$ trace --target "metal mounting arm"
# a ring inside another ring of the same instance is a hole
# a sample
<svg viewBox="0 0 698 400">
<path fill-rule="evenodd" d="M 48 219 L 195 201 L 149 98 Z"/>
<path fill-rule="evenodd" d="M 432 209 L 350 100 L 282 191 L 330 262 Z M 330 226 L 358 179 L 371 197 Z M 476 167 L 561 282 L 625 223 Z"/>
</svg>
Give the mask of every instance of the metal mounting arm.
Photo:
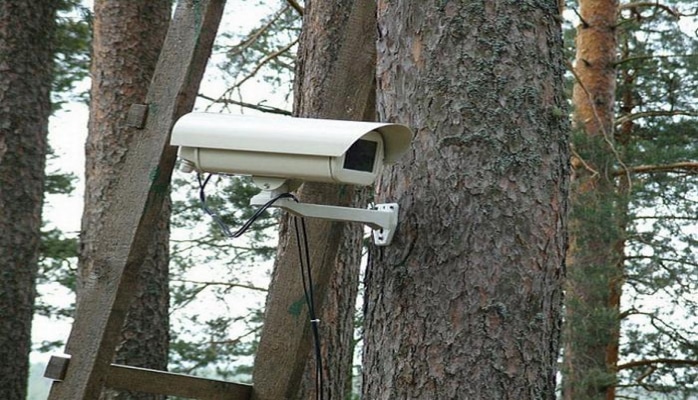
<svg viewBox="0 0 698 400">
<path fill-rule="evenodd" d="M 281 208 L 299 216 L 317 218 L 336 221 L 358 222 L 369 226 L 373 231 L 374 243 L 378 246 L 386 246 L 391 243 L 398 221 L 398 214 L 399 208 L 397 203 L 377 204 L 374 209 L 361 209 L 345 207 L 300 203 L 294 201 L 290 199 L 285 198 L 275 201 L 271 207 L 276 207 Z M 271 197 L 271 191 L 264 191 L 251 199 L 250 205 L 256 206 L 260 206 L 268 202 Z"/>
</svg>

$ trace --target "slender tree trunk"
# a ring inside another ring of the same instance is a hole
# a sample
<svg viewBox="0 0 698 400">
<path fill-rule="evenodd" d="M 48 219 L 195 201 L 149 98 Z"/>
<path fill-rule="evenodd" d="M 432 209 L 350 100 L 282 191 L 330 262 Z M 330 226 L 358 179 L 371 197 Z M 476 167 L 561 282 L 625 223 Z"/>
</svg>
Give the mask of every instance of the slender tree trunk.
<svg viewBox="0 0 698 400">
<path fill-rule="evenodd" d="M 331 1 L 306 1 L 296 74 L 294 115 L 304 117 L 362 120 L 373 120 L 375 116 L 375 35 L 375 4 L 369 0 L 335 0 Z M 360 225 L 307 220 L 316 297 L 316 307 L 319 311 L 325 399 L 346 399 L 351 389 L 351 373 L 353 350 L 353 321 L 360 265 L 362 229 Z M 315 398 L 315 363 L 306 309 L 300 318 L 289 316 L 288 309 L 292 302 L 303 298 L 295 237 L 289 218 L 284 218 L 280 231 L 280 243 L 264 319 L 269 322 L 263 329 L 260 347 L 255 363 L 255 396 L 259 399 L 295 398 L 300 399 Z M 313 183 L 305 183 L 297 194 L 302 202 L 360 207 L 366 206 L 366 191 L 355 187 Z M 298 348 L 298 353 L 284 352 L 289 358 L 280 358 L 272 345 L 289 342 Z M 305 364 L 297 362 L 299 357 L 309 360 Z M 298 335 L 289 332 L 290 327 L 297 329 Z"/>
<path fill-rule="evenodd" d="M 623 270 L 624 227 L 627 204 L 626 191 L 616 184 L 613 171 L 618 166 L 621 155 L 614 142 L 614 113 L 616 81 L 615 66 L 617 48 L 616 29 L 618 2 L 614 0 L 579 0 L 579 12 L 582 20 L 577 30 L 575 71 L 576 81 L 573 94 L 575 135 L 573 143 L 575 151 L 573 162 L 572 212 L 570 225 L 571 243 L 569 254 L 569 270 L 566 294 L 566 320 L 563 377 L 563 397 L 569 400 L 615 399 L 616 370 L 620 329 L 619 311 Z"/>
<path fill-rule="evenodd" d="M 378 108 L 380 120 L 406 122 L 416 133 L 410 153 L 383 175 L 379 192 L 380 200 L 400 203 L 400 221 L 393 245 L 374 253 L 366 275 L 363 399 L 554 399 L 556 367 L 560 331 L 568 183 L 568 133 L 563 90 L 562 44 L 557 1 L 515 2 L 472 1 L 462 2 L 378 1 Z"/>
<path fill-rule="evenodd" d="M 612 134 L 613 130 L 615 95 L 615 66 L 617 46 L 616 29 L 618 0 L 579 0 L 579 11 L 582 21 L 577 29 L 576 42 L 575 72 L 578 79 L 573 91 L 574 111 L 574 119 L 576 127 L 582 127 L 588 136 L 599 137 Z"/>
<path fill-rule="evenodd" d="M 172 3 L 168 0 L 96 0 L 94 7 L 94 29 L 89 133 L 86 146 L 86 175 L 85 206 L 82 223 L 78 294 L 80 297 L 80 283 L 89 278 L 95 257 L 104 246 L 114 245 L 94 240 L 100 230 L 106 206 L 110 200 L 109 189 L 114 183 L 114 172 L 121 167 L 124 155 L 137 139 L 125 126 L 130 105 L 144 101 L 167 29 Z M 169 337 L 168 307 L 169 303 L 168 273 L 169 208 L 166 204 L 150 247 L 150 255 L 140 269 L 142 287 L 132 305 L 122 332 L 123 339 L 117 350 L 116 363 L 163 370 L 167 369 L 167 357 Z M 108 398 L 129 399 L 154 399 L 162 396 L 121 392 L 108 394 Z"/>
<path fill-rule="evenodd" d="M 0 358 L 0 398 L 4 400 L 26 400 L 31 346 L 31 331 L 36 291 L 35 283 L 38 267 L 38 256 L 45 175 L 44 171 L 47 148 L 48 119 L 51 112 L 50 90 L 52 81 L 53 51 L 52 47 L 57 7 L 54 0 L 21 1 L 5 0 L 0 3 Z"/>
</svg>

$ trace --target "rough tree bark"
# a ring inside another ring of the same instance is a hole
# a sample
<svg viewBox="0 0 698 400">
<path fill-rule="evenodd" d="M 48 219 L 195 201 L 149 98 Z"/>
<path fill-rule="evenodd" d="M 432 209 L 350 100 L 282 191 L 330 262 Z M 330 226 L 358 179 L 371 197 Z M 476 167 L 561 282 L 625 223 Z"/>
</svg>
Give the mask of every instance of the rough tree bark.
<svg viewBox="0 0 698 400">
<path fill-rule="evenodd" d="M 556 363 L 561 325 L 562 286 L 566 245 L 565 233 L 568 187 L 568 134 L 563 87 L 562 43 L 557 1 L 497 2 L 378 1 L 378 110 L 380 120 L 404 122 L 415 130 L 412 151 L 382 176 L 377 200 L 400 203 L 400 221 L 393 245 L 374 253 L 366 275 L 363 399 L 554 399 Z"/>
<path fill-rule="evenodd" d="M 306 1 L 295 84 L 294 116 L 357 120 L 373 120 L 375 116 L 375 4 L 369 0 Z M 337 223 L 307 219 L 317 308 L 319 312 L 324 376 L 324 396 L 328 399 L 346 399 L 351 388 L 354 308 L 357 293 L 361 250 L 362 227 L 355 224 Z M 302 399 L 315 398 L 315 366 L 307 308 L 299 316 L 289 313 L 290 306 L 303 298 L 293 226 L 285 216 L 281 225 L 279 247 L 265 312 L 265 321 L 273 321 L 264 326 L 254 369 L 254 390 L 256 399 Z M 306 182 L 297 194 L 300 200 L 308 203 L 331 204 L 365 208 L 365 190 L 354 187 Z"/>
<path fill-rule="evenodd" d="M 579 0 L 579 13 L 581 20 L 576 37 L 575 83 L 573 93 L 575 134 L 574 139 L 572 205 L 570 228 L 569 272 L 566 290 L 566 325 L 564 341 L 563 397 L 568 400 L 614 399 L 620 328 L 619 310 L 623 272 L 623 235 L 627 202 L 627 185 L 616 185 L 613 171 L 617 168 L 620 155 L 614 149 L 614 113 L 616 81 L 615 65 L 617 48 L 616 28 L 618 7 L 618 0 Z"/>
<path fill-rule="evenodd" d="M 95 237 L 100 231 L 106 205 L 110 200 L 107 196 L 108 188 L 114 184 L 114 172 L 120 168 L 126 152 L 136 138 L 133 134 L 136 130 L 127 128 L 127 118 L 130 105 L 144 101 L 167 29 L 171 11 L 170 0 L 96 0 L 94 6 L 94 32 L 91 73 L 92 77 L 89 130 L 86 146 L 86 174 L 85 205 L 82 223 L 78 293 L 80 297 L 80 281 L 89 275 L 96 255 L 106 243 L 96 242 Z M 117 349 L 115 363 L 162 370 L 166 370 L 169 339 L 168 308 L 169 304 L 168 273 L 169 208 L 166 204 L 150 247 L 150 255 L 140 269 L 142 287 L 132 305 L 121 333 L 123 338 Z M 152 399 L 163 397 L 143 393 L 105 392 L 105 397 L 123 399 Z"/>
<path fill-rule="evenodd" d="M 35 280 L 38 268 L 38 250 L 39 246 L 47 145 L 48 119 L 51 112 L 50 92 L 52 80 L 53 52 L 52 47 L 57 3 L 53 0 L 22 1 L 9 0 L 0 2 L 0 361 L 0 398 L 7 400 L 25 400 L 27 393 L 27 383 L 31 345 L 31 329 L 36 291 Z"/>
</svg>

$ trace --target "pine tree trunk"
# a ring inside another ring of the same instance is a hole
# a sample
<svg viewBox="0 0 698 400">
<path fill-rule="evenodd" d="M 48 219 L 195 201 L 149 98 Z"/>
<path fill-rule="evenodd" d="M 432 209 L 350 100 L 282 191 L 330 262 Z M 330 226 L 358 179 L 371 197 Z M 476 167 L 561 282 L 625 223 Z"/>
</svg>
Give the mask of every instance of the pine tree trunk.
<svg viewBox="0 0 698 400">
<path fill-rule="evenodd" d="M 379 201 L 400 203 L 400 222 L 392 246 L 373 252 L 366 276 L 363 393 L 365 399 L 554 399 L 566 242 L 565 233 L 568 187 L 568 133 L 563 90 L 563 58 L 557 1 L 515 2 L 473 1 L 469 2 L 403 1 L 378 1 L 378 108 L 380 120 L 406 122 L 416 133 L 411 150 L 398 164 L 382 174 Z"/>
<path fill-rule="evenodd" d="M 296 74 L 294 114 L 303 117 L 361 120 L 373 120 L 375 116 L 375 35 L 375 4 L 369 0 L 335 0 L 331 1 L 306 1 Z M 324 399 L 346 399 L 351 389 L 354 326 L 353 322 L 361 254 L 362 227 L 356 224 L 336 223 L 307 219 L 314 281 L 316 285 L 316 307 L 319 311 L 324 377 Z M 290 303 L 302 297 L 295 233 L 288 218 L 284 218 L 280 231 L 280 243 L 264 319 L 269 322 L 264 328 L 256 361 L 254 381 L 256 399 L 275 400 L 280 398 L 315 399 L 315 360 L 306 309 L 299 319 L 288 315 Z M 299 200 L 309 203 L 340 205 L 363 208 L 366 204 L 366 190 L 355 187 L 313 183 L 306 183 L 298 192 Z M 281 343 L 291 343 L 299 349 L 295 357 L 288 351 L 289 359 L 280 359 L 271 344 L 277 340 Z M 287 323 L 305 333 L 295 336 L 285 329 Z M 298 362 L 298 356 L 307 359 L 304 370 Z M 284 293 L 280 298 L 273 294 Z M 272 325 L 280 329 L 272 331 Z"/>
<path fill-rule="evenodd" d="M 566 292 L 566 326 L 564 340 L 563 397 L 567 400 L 587 400 L 614 399 L 620 328 L 619 312 L 623 269 L 623 231 L 627 202 L 624 192 L 615 185 L 613 171 L 620 156 L 614 149 L 614 112 L 616 81 L 615 66 L 617 46 L 616 33 L 618 2 L 613 0 L 579 0 L 579 11 L 582 21 L 577 29 L 575 73 L 577 79 L 573 93 L 575 134 L 573 144 L 575 151 L 573 162 L 572 211 L 570 225 L 569 271 Z"/>
<path fill-rule="evenodd" d="M 114 172 L 120 168 L 124 155 L 137 139 L 132 135 L 135 130 L 127 128 L 127 117 L 130 105 L 144 101 L 167 29 L 172 3 L 168 0 L 96 0 L 94 7 L 94 29 L 89 133 L 86 146 L 86 175 L 85 206 L 82 223 L 78 294 L 80 297 L 80 284 L 91 275 L 95 255 L 105 246 L 114 245 L 94 240 L 100 231 L 106 205 L 110 202 L 109 187 L 114 184 Z M 169 333 L 168 308 L 169 304 L 168 273 L 169 207 L 165 205 L 157 230 L 150 245 L 149 256 L 140 269 L 142 287 L 132 305 L 121 333 L 123 338 L 117 350 L 115 362 L 134 366 L 166 370 Z M 146 394 L 109 392 L 105 397 L 116 399 L 154 399 L 163 397 Z"/>
<path fill-rule="evenodd" d="M 0 361 L 0 398 L 4 400 L 26 400 L 29 368 L 29 354 L 31 350 L 31 329 L 36 291 L 35 283 L 38 267 L 38 258 L 47 146 L 48 119 L 51 112 L 50 90 L 52 81 L 53 48 L 56 12 L 55 0 L 20 1 L 6 0 L 0 3 Z"/>
</svg>

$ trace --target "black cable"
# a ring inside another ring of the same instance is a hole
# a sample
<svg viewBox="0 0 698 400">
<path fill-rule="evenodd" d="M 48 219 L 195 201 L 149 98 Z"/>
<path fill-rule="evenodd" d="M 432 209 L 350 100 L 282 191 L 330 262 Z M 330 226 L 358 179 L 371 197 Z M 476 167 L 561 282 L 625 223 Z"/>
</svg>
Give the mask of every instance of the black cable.
<svg viewBox="0 0 698 400">
<path fill-rule="evenodd" d="M 201 174 L 197 174 L 197 178 L 199 183 L 199 198 L 203 209 L 217 224 L 223 232 L 224 236 L 231 238 L 237 238 L 243 235 L 260 216 L 279 199 L 285 198 L 289 198 L 296 200 L 295 196 L 289 193 L 283 193 L 273 198 L 259 208 L 236 232 L 231 232 L 227 224 L 212 210 L 207 205 L 205 193 L 205 188 L 213 174 L 209 174 L 202 182 L 202 178 Z"/>
<path fill-rule="evenodd" d="M 314 345 L 316 360 L 316 399 L 322 400 L 324 398 L 323 387 L 323 378 L 322 357 L 319 330 L 319 320 L 315 313 L 314 296 L 308 243 L 306 226 L 303 218 L 294 216 L 293 218 L 296 235 L 296 239 L 299 255 L 302 281 L 305 298 L 308 306 L 309 314 L 314 341 Z M 301 221 L 301 229 L 299 229 L 298 222 L 299 218 Z M 306 280 L 306 273 L 307 275 L 307 283 Z M 301 235 L 303 240 L 301 242 Z"/>
</svg>

